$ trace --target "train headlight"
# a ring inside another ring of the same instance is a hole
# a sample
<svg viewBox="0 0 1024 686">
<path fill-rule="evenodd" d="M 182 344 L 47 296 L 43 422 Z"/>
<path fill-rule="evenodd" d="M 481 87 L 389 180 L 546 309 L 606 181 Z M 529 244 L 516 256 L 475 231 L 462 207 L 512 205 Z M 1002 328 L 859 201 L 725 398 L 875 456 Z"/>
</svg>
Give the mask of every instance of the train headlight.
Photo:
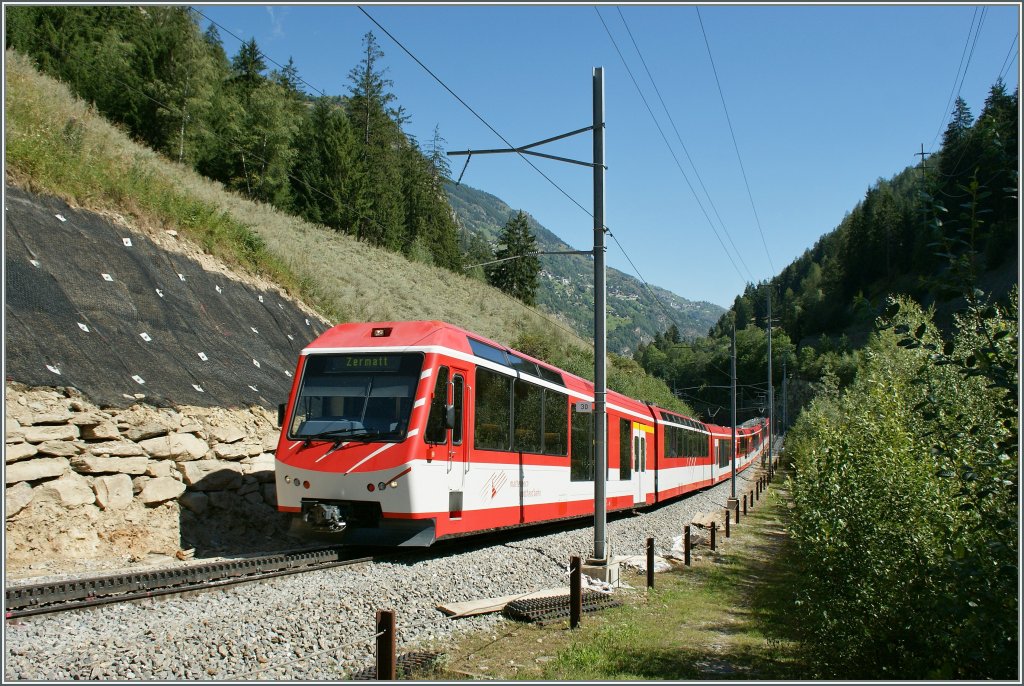
<svg viewBox="0 0 1024 686">
<path fill-rule="evenodd" d="M 303 481 L 303 487 L 308 490 L 310 487 L 310 483 L 307 479 L 307 481 Z"/>
<path fill-rule="evenodd" d="M 301 485 L 300 481 L 296 478 L 297 479 L 294 479 L 293 483 L 295 487 L 299 487 Z"/>
<path fill-rule="evenodd" d="M 291 477 L 287 475 L 284 477 L 284 481 L 286 484 L 290 484 L 291 480 Z"/>
<path fill-rule="evenodd" d="M 386 483 L 382 481 L 383 482 L 379 482 L 378 486 L 379 490 L 383 491 L 384 490 L 386 489 L 387 485 Z"/>
<path fill-rule="evenodd" d="M 397 480 L 393 480 L 389 484 L 391 488 L 396 488 L 398 484 Z"/>
<path fill-rule="evenodd" d="M 367 490 L 372 493 L 377 489 L 373 483 L 368 483 L 367 486 Z"/>
</svg>

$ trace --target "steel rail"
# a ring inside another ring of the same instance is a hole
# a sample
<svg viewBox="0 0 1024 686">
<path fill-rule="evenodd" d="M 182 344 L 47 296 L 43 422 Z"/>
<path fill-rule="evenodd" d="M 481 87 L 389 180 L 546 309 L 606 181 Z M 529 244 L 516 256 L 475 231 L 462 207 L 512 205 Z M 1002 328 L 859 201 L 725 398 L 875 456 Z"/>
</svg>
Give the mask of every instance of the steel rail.
<svg viewBox="0 0 1024 686">
<path fill-rule="evenodd" d="M 295 554 L 284 554 L 179 567 L 23 585 L 5 589 L 5 619 L 56 612 L 172 594 L 203 590 L 275 577 L 372 561 L 372 557 L 342 558 L 337 549 L 326 549 Z"/>
</svg>

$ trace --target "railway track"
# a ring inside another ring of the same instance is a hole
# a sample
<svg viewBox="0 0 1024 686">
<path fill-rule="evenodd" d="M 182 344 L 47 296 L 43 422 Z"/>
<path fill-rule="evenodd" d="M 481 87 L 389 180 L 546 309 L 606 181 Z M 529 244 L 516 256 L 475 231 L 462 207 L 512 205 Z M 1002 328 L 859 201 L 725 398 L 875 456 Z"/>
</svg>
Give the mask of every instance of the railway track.
<svg viewBox="0 0 1024 686">
<path fill-rule="evenodd" d="M 153 597 L 214 588 L 286 575 L 369 562 L 374 558 L 349 556 L 335 548 L 331 548 L 158 569 L 13 586 L 5 589 L 5 618 L 9 619 Z"/>
<path fill-rule="evenodd" d="M 205 590 L 280 576 L 384 560 L 434 555 L 468 544 L 474 547 L 494 542 L 531 536 L 566 527 L 564 522 L 534 525 L 529 531 L 496 530 L 465 538 L 441 541 L 430 550 L 411 549 L 379 551 L 374 557 L 361 555 L 359 549 L 327 548 L 140 571 L 119 573 L 12 586 L 5 589 L 5 618 L 9 619 L 58 612 L 174 594 Z"/>
<path fill-rule="evenodd" d="M 101 605 L 209 589 L 286 575 L 399 558 L 414 558 L 418 555 L 429 556 L 450 552 L 452 548 L 463 549 L 526 539 L 560 530 L 586 526 L 585 517 L 535 524 L 522 529 L 496 530 L 438 542 L 430 549 L 388 549 L 373 556 L 366 556 L 367 549 L 330 548 L 296 551 L 206 563 L 20 585 L 5 588 L 5 619 L 66 611 Z M 610 513 L 610 519 L 637 516 L 635 510 Z"/>
<path fill-rule="evenodd" d="M 383 560 L 414 557 L 418 554 L 429 556 L 469 543 L 474 546 L 509 538 L 510 531 L 497 530 L 465 538 L 441 541 L 430 550 L 408 549 L 379 551 L 376 556 L 365 556 L 366 549 L 327 548 L 139 571 L 65 579 L 41 583 L 17 585 L 5 589 L 5 618 L 9 619 L 58 612 L 174 594 L 205 590 L 280 576 Z M 564 526 L 565 521 L 551 525 L 537 524 L 529 535 Z M 522 531 L 511 532 L 513 539 L 525 535 Z"/>
</svg>

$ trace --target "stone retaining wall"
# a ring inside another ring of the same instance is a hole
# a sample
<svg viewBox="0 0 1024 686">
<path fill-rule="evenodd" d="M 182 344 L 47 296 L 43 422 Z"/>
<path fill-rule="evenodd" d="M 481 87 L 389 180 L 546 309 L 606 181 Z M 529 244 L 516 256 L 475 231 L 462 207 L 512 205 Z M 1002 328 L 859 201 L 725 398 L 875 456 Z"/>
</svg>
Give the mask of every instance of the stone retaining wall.
<svg viewBox="0 0 1024 686">
<path fill-rule="evenodd" d="M 138 560 L 151 553 L 189 557 L 194 550 L 211 555 L 271 548 L 287 531 L 287 518 L 276 511 L 273 461 L 279 432 L 272 413 L 260 407 L 238 410 L 194 407 L 160 408 L 137 404 L 125 409 L 95 407 L 73 388 L 31 388 L 9 381 L 5 388 L 5 470 L 6 560 L 8 567 L 35 566 L 50 559 L 124 557 Z"/>
</svg>

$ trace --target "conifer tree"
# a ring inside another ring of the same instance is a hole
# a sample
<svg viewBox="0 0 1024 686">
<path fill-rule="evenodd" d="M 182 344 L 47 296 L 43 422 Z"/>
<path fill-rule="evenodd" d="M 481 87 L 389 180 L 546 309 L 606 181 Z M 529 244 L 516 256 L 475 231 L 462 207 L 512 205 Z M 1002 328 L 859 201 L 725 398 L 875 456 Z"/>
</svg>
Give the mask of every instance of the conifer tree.
<svg viewBox="0 0 1024 686">
<path fill-rule="evenodd" d="M 266 64 L 254 38 L 249 40 L 241 45 L 238 54 L 232 59 L 232 67 L 235 81 L 243 85 L 243 92 L 250 93 L 263 81 L 263 73 L 266 69 Z"/>
<path fill-rule="evenodd" d="M 443 146 L 448 142 L 440 134 L 439 124 L 435 126 L 431 142 L 426 152 L 434 169 L 436 174 L 442 182 L 451 180 L 451 168 Z"/>
<path fill-rule="evenodd" d="M 1015 190 L 1018 186 L 1018 122 L 1017 93 L 1007 94 L 1004 82 L 1000 78 L 992 87 L 976 124 L 984 149 L 982 153 L 982 166 L 986 171 L 984 181 L 990 194 L 982 203 L 981 211 L 986 211 L 991 226 L 985 249 L 988 264 L 993 267 L 1017 253 L 1019 211 L 1018 194 Z"/>
<path fill-rule="evenodd" d="M 373 33 L 368 31 L 363 37 L 363 57 L 359 64 L 350 71 L 349 78 L 352 84 L 349 97 L 349 110 L 354 128 L 360 132 L 363 145 L 368 146 L 387 136 L 384 126 L 389 120 L 389 105 L 395 100 L 395 96 L 388 90 L 393 84 L 391 80 L 385 78 L 386 70 L 379 67 L 379 63 L 384 55 Z"/>
<path fill-rule="evenodd" d="M 356 222 L 355 209 L 347 204 L 351 189 L 356 182 L 359 171 L 354 162 L 356 143 L 347 118 L 341 108 L 333 104 L 326 98 L 318 98 L 300 128 L 295 141 L 296 158 L 292 173 L 292 189 L 294 208 L 298 214 L 309 221 L 323 224 L 336 230 L 348 232 Z"/>
<path fill-rule="evenodd" d="M 359 180 L 352 189 L 349 204 L 361 209 L 355 228 L 355 234 L 359 239 L 394 250 L 400 250 L 406 241 L 403 184 L 401 176 L 402 151 L 409 143 L 400 130 L 399 122 L 405 120 L 402 111 L 389 108 L 395 97 L 388 89 L 393 83 L 385 77 L 386 70 L 379 65 L 384 54 L 371 31 L 363 38 L 363 60 L 348 73 L 351 84 L 347 110 L 351 126 L 358 140 L 356 161 L 360 169 Z"/>
<path fill-rule="evenodd" d="M 227 112 L 226 127 L 221 137 L 224 143 L 226 161 L 227 185 L 253 199 L 269 203 L 281 208 L 289 207 L 291 189 L 288 177 L 295 155 L 292 140 L 297 130 L 296 102 L 284 87 L 266 78 L 262 73 L 266 68 L 261 52 L 253 38 L 242 45 L 232 61 L 232 74 L 229 85 L 239 104 Z"/>
<path fill-rule="evenodd" d="M 957 205 L 964 200 L 958 186 L 966 184 L 976 167 L 981 149 L 980 140 L 973 128 L 974 118 L 964 98 L 958 97 L 955 102 L 950 121 L 943 135 L 942 151 L 939 163 L 940 183 L 940 193 L 946 201 L 952 201 L 952 205 Z"/>
<path fill-rule="evenodd" d="M 502 261 L 490 266 L 487 271 L 489 283 L 497 288 L 529 305 L 535 304 L 536 291 L 539 286 L 540 260 L 536 255 L 537 243 L 529 227 L 526 214 L 520 210 L 504 226 L 499 237 L 500 248 L 495 252 L 495 258 Z"/>
</svg>

